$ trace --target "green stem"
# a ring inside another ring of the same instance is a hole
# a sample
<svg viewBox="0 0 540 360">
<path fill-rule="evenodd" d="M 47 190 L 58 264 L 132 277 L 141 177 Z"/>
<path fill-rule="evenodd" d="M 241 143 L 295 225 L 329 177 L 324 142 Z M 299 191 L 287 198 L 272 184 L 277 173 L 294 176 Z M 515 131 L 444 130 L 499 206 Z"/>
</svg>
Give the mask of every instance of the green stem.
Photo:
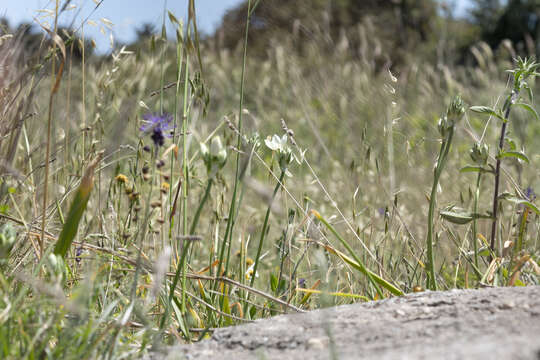
<svg viewBox="0 0 540 360">
<path fill-rule="evenodd" d="M 179 98 L 180 98 L 181 80 L 183 61 L 183 43 L 177 40 L 177 45 L 176 49 L 177 55 L 177 68 L 176 91 L 176 95 L 174 98 L 174 118 L 173 139 L 173 143 L 177 145 L 177 133 Z M 169 207 L 172 211 L 174 199 L 173 201 L 173 177 L 175 162 L 175 156 L 174 152 L 171 152 L 170 180 L 169 203 Z M 170 218 L 169 231 L 169 238 L 171 243 L 170 245 L 172 249 L 176 249 L 175 245 L 173 245 L 173 238 L 172 236 L 175 219 L 174 218 L 175 214 L 171 214 Z M 183 31 L 181 27 L 176 31 Z M 178 145 L 177 150 L 179 147 L 179 143 Z"/>
<path fill-rule="evenodd" d="M 492 222 L 490 247 L 492 252 L 495 252 L 496 232 L 498 212 L 498 200 L 499 192 L 500 176 L 501 158 L 497 155 L 496 163 L 494 192 L 493 199 L 492 214 L 493 218 Z M 501 153 L 503 149 L 507 125 L 512 105 L 512 101 L 513 95 L 516 91 L 512 91 L 512 93 L 507 101 L 507 107 L 505 110 L 504 120 L 502 125 L 501 132 L 498 149 L 499 153 Z M 489 260 L 491 263 L 492 257 L 490 254 Z"/>
<path fill-rule="evenodd" d="M 256 256 L 254 262 L 253 271 L 250 278 L 250 287 L 253 287 L 259 263 L 263 245 L 264 241 L 268 228 L 268 223 L 272 205 L 276 195 L 279 189 L 282 185 L 284 177 L 286 173 L 286 169 L 282 169 L 279 180 L 275 187 L 266 212 L 260 237 Z M 244 305 L 244 315 L 247 311 L 248 302 L 246 301 Z M 248 300 L 249 294 L 247 294 L 246 300 Z"/>
<path fill-rule="evenodd" d="M 268 227 L 268 223 L 272 205 L 276 195 L 279 189 L 282 185 L 283 180 L 287 169 L 282 169 L 279 180 L 275 187 L 266 212 L 264 221 L 260 237 L 256 256 L 254 262 L 253 273 L 250 280 L 250 287 L 253 287 L 255 277 L 260 260 L 260 258 L 264 241 Z"/>
<path fill-rule="evenodd" d="M 187 118 L 188 114 L 189 68 L 189 58 L 186 52 L 185 77 L 183 103 L 183 123 L 182 128 L 183 150 L 183 175 L 184 179 L 182 183 L 182 199 L 183 207 L 182 205 L 183 225 L 183 235 L 186 236 L 188 227 L 187 226 L 188 221 L 187 217 L 188 177 L 189 176 L 188 169 L 187 146 Z M 185 314 L 186 308 L 185 304 L 186 298 L 185 288 L 186 282 L 186 265 L 185 261 L 181 264 L 182 272 L 182 291 L 181 312 Z M 187 251 L 187 246 L 185 246 L 183 250 L 182 258 L 184 258 Z"/>
<path fill-rule="evenodd" d="M 474 256 L 474 263 L 477 270 L 479 266 L 478 261 L 478 257 L 477 234 L 477 222 L 476 217 L 474 220 L 473 218 L 472 229 L 472 236 Z M 480 187 L 482 174 L 483 173 L 479 172 L 477 178 L 475 194 L 474 201 L 474 213 L 477 214 L 478 212 L 478 202 L 480 194 Z"/>
<path fill-rule="evenodd" d="M 151 160 L 153 164 L 152 169 L 150 180 L 150 192 L 149 190 L 145 205 L 145 212 L 143 226 L 137 230 L 135 237 L 134 242 L 136 242 L 139 248 L 138 251 L 135 274 L 130 297 L 130 303 L 134 303 L 133 302 L 136 296 L 136 291 L 138 283 L 138 278 L 140 274 L 142 266 L 142 248 L 144 244 L 144 240 L 151 213 L 150 203 L 153 190 L 154 184 L 153 184 L 156 172 L 156 160 L 158 153 L 158 148 L 154 147 Z"/>
<path fill-rule="evenodd" d="M 160 323 L 160 330 L 163 330 L 166 324 L 166 320 L 169 318 L 170 308 L 173 300 L 174 292 L 180 278 L 180 275 L 182 275 L 182 279 L 184 282 L 185 274 L 184 267 L 186 258 L 190 245 L 193 241 L 188 240 L 184 238 L 184 244 L 182 247 L 182 254 L 175 273 L 175 276 L 170 286 L 169 291 L 169 295 L 165 310 L 165 312 L 162 317 Z M 186 292 L 182 288 L 182 293 Z M 183 303 L 180 305 L 185 306 Z M 183 283 L 183 288 L 185 285 Z"/>
<path fill-rule="evenodd" d="M 213 178 L 209 178 L 208 181 L 206 189 L 203 197 L 196 212 L 193 220 L 191 225 L 189 234 L 194 236 L 196 227 L 197 227 L 202 210 L 209 197 L 210 191 L 213 184 Z"/>
<path fill-rule="evenodd" d="M 245 78 L 247 55 L 249 25 L 252 13 L 251 10 L 251 0 L 248 0 L 248 15 L 246 21 L 243 50 L 241 79 L 240 84 L 240 96 L 238 112 L 238 125 L 237 148 L 241 151 L 242 143 L 242 121 L 244 96 Z M 240 180 L 240 152 L 237 152 L 236 157 L 235 182 L 232 202 L 230 207 L 229 220 L 231 223 L 230 230 L 228 234 L 231 239 L 235 223 L 236 201 L 238 184 Z M 228 246 L 229 245 L 228 249 L 227 260 L 225 264 L 225 275 L 227 274 L 231 249 L 231 242 L 229 238 Z"/>
<path fill-rule="evenodd" d="M 223 263 L 225 252 L 225 248 L 228 243 L 228 252 L 227 261 L 225 265 L 225 275 L 227 274 L 229 262 L 231 241 L 228 241 L 232 234 L 234 226 L 234 221 L 237 193 L 238 192 L 240 165 L 240 152 L 237 152 L 236 157 L 236 162 L 235 179 L 232 197 L 228 215 L 227 224 L 222 244 L 220 245 L 219 256 L 218 275 L 220 271 Z M 244 88 L 247 52 L 249 25 L 251 14 L 250 10 L 251 8 L 251 0 L 248 0 L 248 11 L 246 23 L 243 50 L 242 68 L 240 86 L 240 97 L 238 115 L 238 122 L 237 149 L 241 150 L 242 140 L 242 113 L 244 94 Z M 216 290 L 218 285 L 217 280 L 214 285 L 214 290 Z"/>
<path fill-rule="evenodd" d="M 525 235 L 527 224 L 527 220 L 529 212 L 530 211 L 528 207 L 524 206 L 523 207 L 523 211 L 521 215 L 521 219 L 520 224 L 518 239 L 514 252 L 517 254 L 519 252 L 523 249 L 523 240 Z"/>
<path fill-rule="evenodd" d="M 436 203 L 436 198 L 437 188 L 442 171 L 443 170 L 450 147 L 453 136 L 454 129 L 452 128 L 448 129 L 448 134 L 441 146 L 440 154 L 436 165 L 433 184 L 430 199 L 428 214 L 428 230 L 426 242 L 428 263 L 427 264 L 428 278 L 426 287 L 434 291 L 437 290 L 437 282 L 435 274 L 434 265 L 433 240 L 434 220 L 434 214 Z"/>
</svg>

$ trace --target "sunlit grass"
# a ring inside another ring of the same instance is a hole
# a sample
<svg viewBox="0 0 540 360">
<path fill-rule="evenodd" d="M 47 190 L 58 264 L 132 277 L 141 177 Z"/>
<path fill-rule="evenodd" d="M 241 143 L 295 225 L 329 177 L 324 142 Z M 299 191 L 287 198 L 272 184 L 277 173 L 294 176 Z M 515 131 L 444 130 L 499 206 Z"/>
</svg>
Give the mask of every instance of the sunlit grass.
<svg viewBox="0 0 540 360">
<path fill-rule="evenodd" d="M 164 33 L 133 49 L 123 47 L 101 61 L 67 62 L 64 77 L 57 81 L 58 68 L 50 71 L 55 45 L 47 44 L 35 68 L 18 62 L 18 37 L 6 38 L 0 49 L 0 65 L 11 69 L 0 94 L 0 150 L 3 155 L 0 194 L 0 358 L 109 358 L 136 356 L 161 345 L 204 339 L 216 328 L 278 314 L 399 295 L 428 288 L 445 289 L 486 285 L 525 285 L 538 283 L 538 212 L 533 189 L 537 188 L 539 123 L 535 116 L 535 102 L 524 93 L 514 101 L 516 109 L 506 124 L 507 96 L 512 88 L 503 69 L 528 67 L 530 79 L 535 77 L 535 63 L 510 64 L 480 51 L 484 67 L 438 66 L 420 60 L 397 69 L 378 68 L 368 50 L 360 59 L 349 55 L 345 47 L 329 55 L 316 41 L 306 44 L 304 55 L 277 42 L 263 59 L 249 56 L 249 43 L 234 53 L 198 42 L 192 16 L 185 26 L 170 13 L 166 18 L 178 28 L 176 45 L 163 41 Z M 464 115 L 458 124 L 447 106 L 458 93 L 462 95 Z M 494 196 L 497 212 L 496 243 L 490 243 Z M 502 151 L 497 152 L 502 122 L 508 126 Z M 494 174 L 501 180 L 498 195 L 493 188 Z M 49 119 L 51 138 L 47 140 Z"/>
</svg>

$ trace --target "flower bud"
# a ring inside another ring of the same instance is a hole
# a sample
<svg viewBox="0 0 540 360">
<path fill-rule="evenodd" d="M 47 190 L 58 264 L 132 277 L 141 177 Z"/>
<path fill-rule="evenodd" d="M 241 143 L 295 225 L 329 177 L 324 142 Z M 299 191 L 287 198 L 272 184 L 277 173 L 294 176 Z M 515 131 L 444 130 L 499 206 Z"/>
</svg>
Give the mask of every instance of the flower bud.
<svg viewBox="0 0 540 360">
<path fill-rule="evenodd" d="M 439 118 L 438 125 L 438 129 L 440 134 L 443 138 L 446 137 L 448 127 L 448 123 L 447 116 L 446 114 Z"/>
<path fill-rule="evenodd" d="M 447 117 L 449 122 L 451 122 L 451 126 L 453 126 L 458 122 L 459 122 L 465 113 L 465 108 L 462 100 L 460 96 L 458 95 L 457 95 L 452 102 L 449 107 L 447 111 Z"/>
<path fill-rule="evenodd" d="M 219 136 L 215 136 L 217 137 L 212 138 L 210 149 L 210 153 L 215 161 L 220 165 L 220 167 L 224 165 L 227 155 L 226 149 L 223 146 L 221 140 Z"/>
<path fill-rule="evenodd" d="M 64 261 L 62 257 L 62 256 L 54 254 L 55 253 L 50 253 L 47 258 L 47 263 L 46 261 L 47 268 L 50 273 L 50 275 L 55 277 L 56 279 L 63 280 L 66 278 L 66 269 Z"/>
<path fill-rule="evenodd" d="M 438 126 L 439 132 L 443 138 L 445 137 L 449 130 L 453 128 L 462 118 L 465 112 L 465 108 L 462 99 L 458 94 L 454 99 L 447 109 L 446 113 L 439 119 Z"/>
<path fill-rule="evenodd" d="M 471 158 L 476 164 L 481 165 L 485 165 L 487 161 L 488 157 L 489 148 L 488 148 L 487 144 L 477 143 L 475 143 L 473 147 L 471 149 L 469 153 Z"/>
<path fill-rule="evenodd" d="M 201 153 L 202 157 L 207 169 L 207 171 L 210 177 L 214 177 L 219 170 L 225 165 L 227 156 L 227 152 L 225 148 L 222 144 L 220 137 L 217 136 L 211 139 L 210 149 L 206 144 L 202 143 L 200 145 Z"/>
</svg>

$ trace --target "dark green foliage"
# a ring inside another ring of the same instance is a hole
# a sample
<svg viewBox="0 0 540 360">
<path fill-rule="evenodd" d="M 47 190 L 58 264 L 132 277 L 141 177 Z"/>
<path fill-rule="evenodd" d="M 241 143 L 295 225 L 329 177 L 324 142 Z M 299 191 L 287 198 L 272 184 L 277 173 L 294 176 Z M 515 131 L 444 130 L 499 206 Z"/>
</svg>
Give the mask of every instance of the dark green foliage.
<svg viewBox="0 0 540 360">
<path fill-rule="evenodd" d="M 540 0 L 509 0 L 507 5 L 502 6 L 500 1 L 496 0 L 476 0 L 476 8 L 473 13 L 474 18 L 477 23 L 482 29 L 482 36 L 485 41 L 493 47 L 497 47 L 503 40 L 508 39 L 513 43 L 518 45 L 518 51 L 527 55 L 539 55 L 538 42 L 540 38 Z"/>
<path fill-rule="evenodd" d="M 475 23 L 479 25 L 482 31 L 482 36 L 486 36 L 491 33 L 492 33 L 495 28 L 497 22 L 503 12 L 503 7 L 500 0 L 474 0 L 474 7 L 471 13 Z"/>
<path fill-rule="evenodd" d="M 377 36 L 385 42 L 385 49 L 394 49 L 383 61 L 399 62 L 404 59 L 407 51 L 416 47 L 421 43 L 428 43 L 433 36 L 437 18 L 437 3 L 432 0 L 404 0 L 399 2 L 387 0 L 368 0 L 364 1 L 346 0 L 331 1 L 315 0 L 309 2 L 281 0 L 268 0 L 260 2 L 251 20 L 249 38 L 251 52 L 263 56 L 272 42 L 292 41 L 298 50 L 303 51 L 308 40 L 315 40 L 333 49 L 344 33 L 348 34 L 349 47 L 354 55 L 358 55 L 360 39 L 358 25 L 364 23 L 368 26 L 376 28 Z M 242 30 L 245 23 L 247 4 L 246 0 L 226 14 L 215 36 L 219 45 L 231 49 L 237 47 L 243 36 Z"/>
<path fill-rule="evenodd" d="M 44 37 L 44 32 L 32 23 L 22 23 L 15 27 L 10 27 L 9 21 L 5 18 L 0 18 L 0 36 L 7 34 L 14 34 L 19 40 L 24 50 L 25 61 L 33 60 L 37 61 L 38 57 L 46 55 L 42 49 L 48 49 L 51 44 L 49 39 Z M 68 27 L 59 26 L 57 32 L 66 46 L 68 59 L 70 57 L 76 61 L 81 61 L 83 57 L 82 39 L 77 35 L 75 30 Z M 85 39 L 84 46 L 85 57 L 90 58 L 93 53 L 94 47 L 91 40 Z"/>
</svg>

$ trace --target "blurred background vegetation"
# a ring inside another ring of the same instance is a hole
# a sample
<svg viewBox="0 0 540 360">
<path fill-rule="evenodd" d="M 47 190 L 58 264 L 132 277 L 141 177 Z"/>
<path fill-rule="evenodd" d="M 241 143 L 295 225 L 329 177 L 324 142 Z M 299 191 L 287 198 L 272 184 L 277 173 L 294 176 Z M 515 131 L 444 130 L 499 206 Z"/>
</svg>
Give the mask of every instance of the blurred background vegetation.
<svg viewBox="0 0 540 360">
<path fill-rule="evenodd" d="M 447 64 L 475 63 L 469 49 L 480 42 L 485 42 L 495 50 L 506 40 L 510 41 L 517 55 L 526 56 L 538 55 L 540 31 L 540 2 L 536 0 L 471 0 L 470 12 L 456 17 L 450 2 L 431 0 L 367 0 L 363 1 L 347 0 L 312 0 L 308 1 L 262 0 L 251 20 L 251 29 L 249 33 L 250 52 L 253 56 L 267 57 L 269 47 L 274 43 L 290 43 L 291 47 L 301 53 L 310 41 L 320 42 L 329 49 L 333 49 L 346 36 L 351 56 L 360 58 L 362 38 L 369 35 L 365 33 L 366 26 L 371 32 L 370 37 L 376 34 L 376 51 L 380 64 L 405 64 L 419 57 L 434 63 L 442 61 Z M 247 7 L 247 0 L 228 11 L 213 34 L 206 34 L 203 40 L 219 48 L 234 49 L 241 45 Z M 32 23 L 20 24 L 17 29 L 10 27 L 9 21 L 4 18 L 0 22 L 3 33 L 19 33 L 28 52 L 37 51 L 42 35 Z M 147 23 L 139 26 L 137 32 L 138 40 L 130 46 L 137 47 L 139 43 L 157 33 L 159 25 Z M 70 36 L 71 29 L 60 28 L 59 33 L 66 37 Z M 88 43 L 87 56 L 91 54 L 92 46 Z M 75 49 L 75 57 L 80 58 L 80 49 Z"/>
</svg>

